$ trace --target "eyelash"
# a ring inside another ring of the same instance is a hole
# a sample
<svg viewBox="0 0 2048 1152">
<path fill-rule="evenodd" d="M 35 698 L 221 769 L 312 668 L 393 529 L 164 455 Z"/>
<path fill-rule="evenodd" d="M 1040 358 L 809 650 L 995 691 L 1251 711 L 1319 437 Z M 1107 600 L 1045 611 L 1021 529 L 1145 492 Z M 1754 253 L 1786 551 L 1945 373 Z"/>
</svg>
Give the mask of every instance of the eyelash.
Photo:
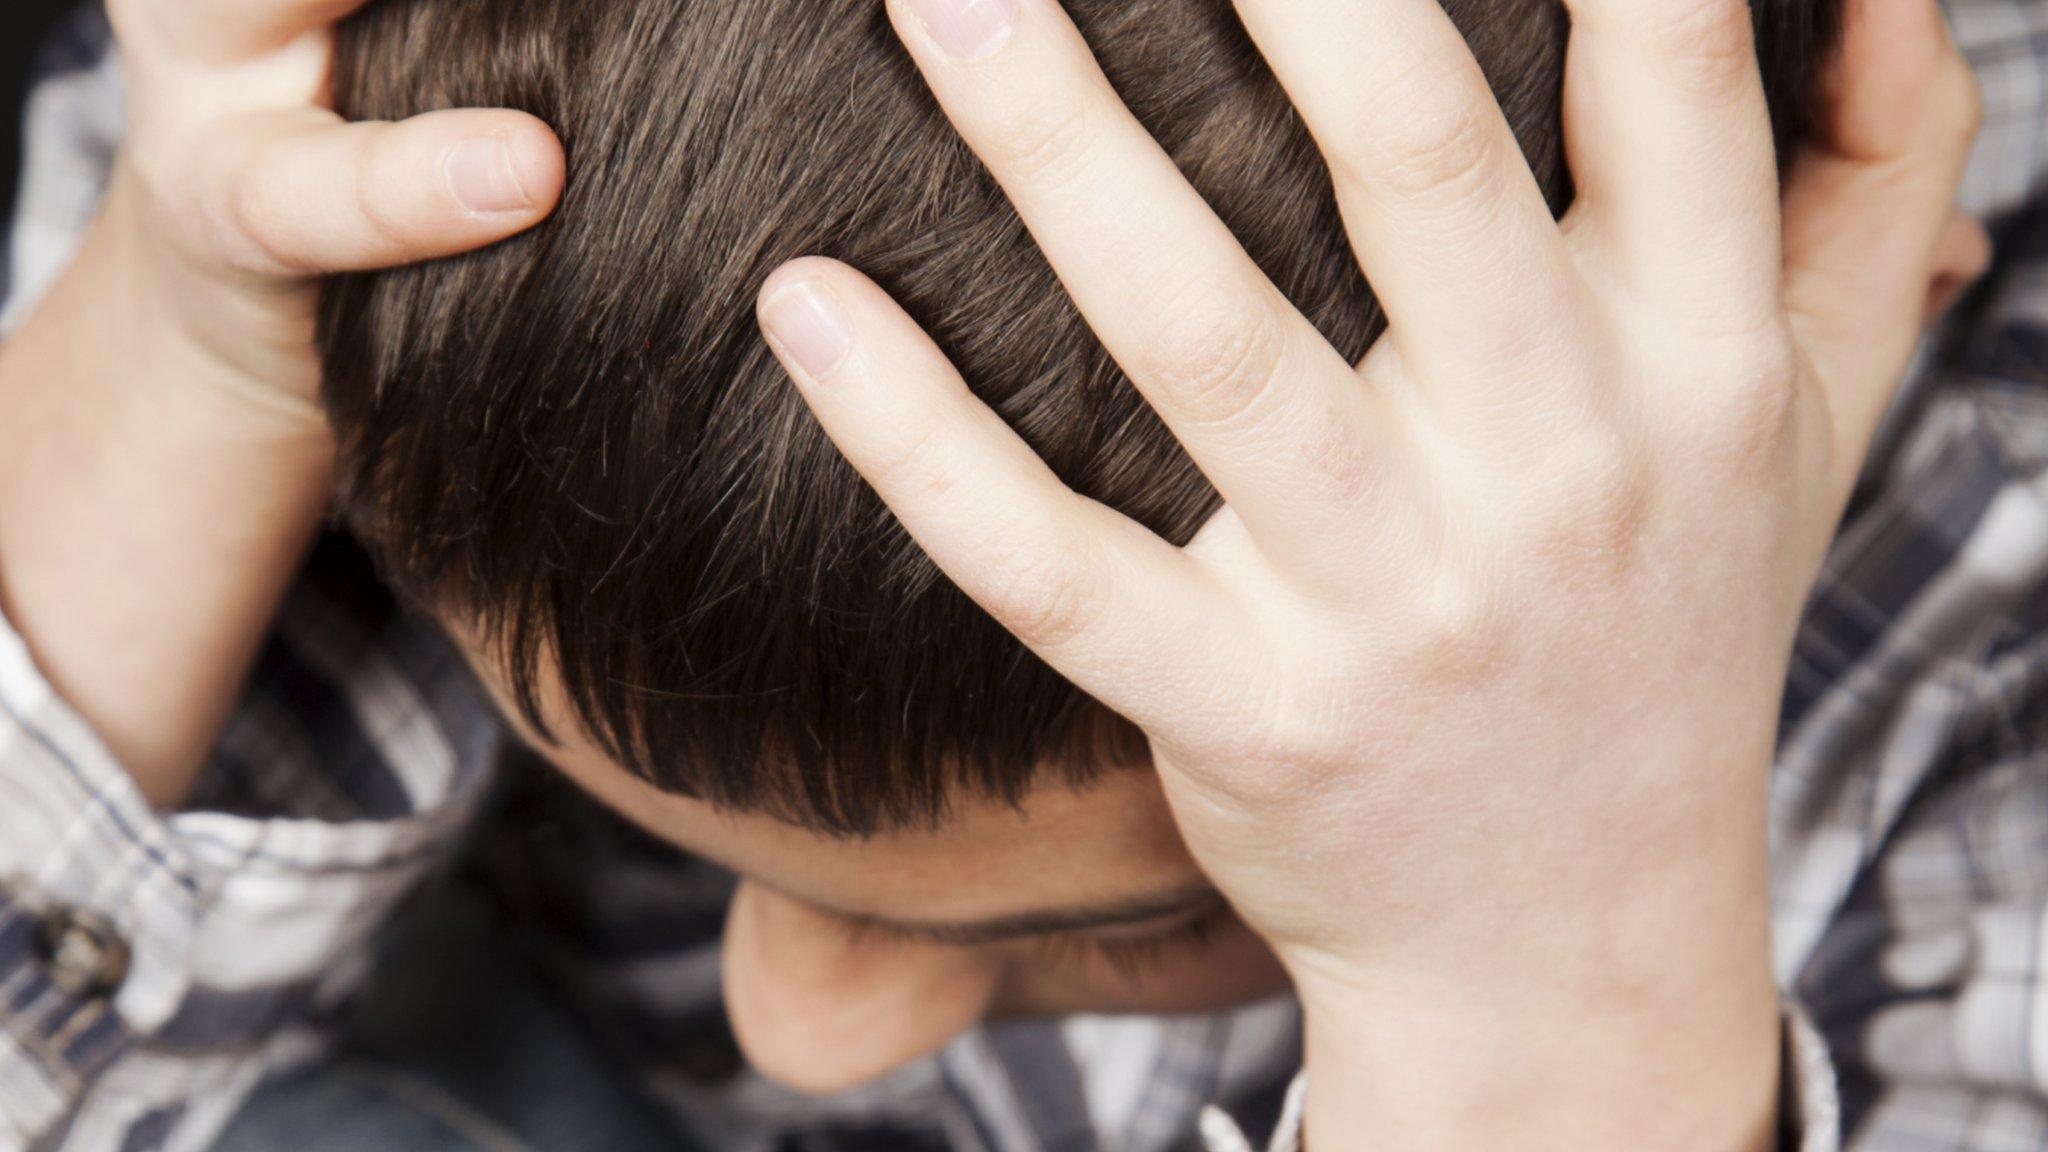
<svg viewBox="0 0 2048 1152">
<path fill-rule="evenodd" d="M 1180 951 L 1201 952 L 1213 943 L 1220 930 L 1225 927 L 1230 915 L 1227 909 L 1219 907 L 1184 923 L 1138 937 L 1124 939 L 1061 935 L 1048 938 L 1044 945 L 1055 964 L 1084 955 L 1100 960 L 1122 978 L 1135 982 L 1170 956 Z"/>
<path fill-rule="evenodd" d="M 1142 936 L 1118 939 L 1064 933 L 1047 936 L 1040 945 L 1050 963 L 1063 964 L 1083 957 L 1100 961 L 1124 978 L 1135 982 L 1173 953 L 1182 951 L 1199 952 L 1211 944 L 1233 916 L 1227 906 L 1220 906 L 1186 922 Z M 914 941 L 921 938 L 882 923 L 847 921 L 841 926 L 853 940 Z"/>
</svg>

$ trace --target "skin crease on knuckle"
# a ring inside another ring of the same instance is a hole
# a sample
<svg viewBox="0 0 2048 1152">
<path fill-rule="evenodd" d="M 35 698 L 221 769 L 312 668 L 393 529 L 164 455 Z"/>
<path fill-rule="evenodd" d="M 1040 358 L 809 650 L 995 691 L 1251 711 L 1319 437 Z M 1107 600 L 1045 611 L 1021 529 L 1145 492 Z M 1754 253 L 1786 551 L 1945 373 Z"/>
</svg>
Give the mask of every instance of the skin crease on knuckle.
<svg viewBox="0 0 2048 1152">
<path fill-rule="evenodd" d="M 391 253 L 409 253 L 417 246 L 416 231 L 404 217 L 398 192 L 406 188 L 412 169 L 402 143 L 391 128 L 375 131 L 357 142 L 352 164 L 355 212 L 375 240 Z"/>
<path fill-rule="evenodd" d="M 1100 114 L 1090 103 L 1091 92 L 1077 98 L 1061 93 L 1063 98 L 1050 100 L 1040 97 L 1027 101 L 1023 107 L 1006 110 L 1001 123 L 991 124 L 981 147 L 992 169 L 1009 179 L 1040 187 L 1059 188 L 1085 202 L 1090 163 L 1102 155 L 1103 128 Z"/>
<path fill-rule="evenodd" d="M 1465 86 L 1444 84 L 1439 71 L 1428 74 L 1412 73 L 1403 84 L 1390 85 L 1361 122 L 1378 128 L 1341 155 L 1361 158 L 1345 162 L 1345 171 L 1361 185 L 1403 201 L 1445 203 L 1454 207 L 1489 195 L 1503 166 L 1505 135 L 1494 106 L 1468 100 Z"/>
<path fill-rule="evenodd" d="M 961 445 L 965 420 L 948 405 L 931 403 L 914 416 L 903 416 L 899 422 L 885 430 L 871 426 L 862 428 L 850 412 L 846 418 L 858 438 L 849 443 L 849 455 L 880 491 L 902 494 L 903 499 L 927 505 L 954 492 L 974 455 Z M 835 371 L 832 386 L 843 387 L 868 374 L 858 365 L 843 364 Z"/>
<path fill-rule="evenodd" d="M 1700 383 L 1689 403 L 1675 405 L 1670 427 L 1687 458 L 1709 466 L 1719 464 L 1715 474 L 1744 491 L 1783 481 L 1788 461 L 1809 445 L 1800 438 L 1802 421 L 1810 414 L 1805 402 L 1817 386 L 1789 330 L 1707 346 L 1696 355 Z"/>
<path fill-rule="evenodd" d="M 1328 411 L 1307 418 L 1307 426 L 1300 444 L 1300 459 L 1320 482 L 1304 494 L 1324 506 L 1351 509 L 1382 507 L 1396 487 L 1390 462 L 1361 436 L 1343 413 Z"/>
<path fill-rule="evenodd" d="M 1265 305 L 1265 294 L 1243 290 L 1244 274 L 1231 269 L 1187 278 L 1186 285 L 1159 303 L 1157 314 L 1166 318 L 1141 342 L 1147 351 L 1136 367 L 1136 380 L 1161 392 L 1163 407 L 1176 420 L 1208 432 L 1225 432 L 1257 423 L 1284 393 L 1278 386 L 1289 360 L 1278 320 Z"/>
<path fill-rule="evenodd" d="M 1111 573 L 1094 545 L 1072 527 L 1048 526 L 1017 531 L 1014 544 L 988 561 L 989 573 L 981 594 L 988 611 L 1028 643 L 1045 650 L 1065 647 L 1096 629 L 1113 608 Z"/>
<path fill-rule="evenodd" d="M 1515 565 L 1537 584 L 1526 590 L 1540 598 L 1566 585 L 1583 587 L 1588 581 L 1598 581 L 1601 595 L 1625 588 L 1650 540 L 1648 532 L 1657 505 L 1653 467 L 1641 446 L 1625 442 L 1621 435 L 1587 430 L 1558 445 L 1543 479 L 1503 502 L 1523 507 L 1517 528 L 1509 531 L 1504 553 L 1517 558 Z"/>
<path fill-rule="evenodd" d="M 1642 9 L 1635 18 L 1647 22 L 1646 33 L 1654 59 L 1699 92 L 1714 94 L 1726 92 L 1752 75 L 1756 51 L 1751 7 L 1747 0 L 1622 0 L 1626 4 L 1641 4 Z"/>
<path fill-rule="evenodd" d="M 1193 786 L 1212 810 L 1282 812 L 1312 807 L 1323 802 L 1357 770 L 1357 748 L 1344 738 L 1350 730 L 1345 711 L 1357 703 L 1346 696 L 1340 708 L 1328 689 L 1330 684 L 1366 682 L 1343 671 L 1358 672 L 1361 661 L 1346 653 L 1334 652 L 1326 641 L 1315 661 L 1302 660 L 1298 651 L 1281 661 L 1276 645 L 1260 657 L 1267 667 L 1228 686 L 1211 710 L 1206 732 L 1169 752 L 1177 776 Z M 1299 665 L 1311 662 L 1330 674 L 1305 675 Z"/>
</svg>

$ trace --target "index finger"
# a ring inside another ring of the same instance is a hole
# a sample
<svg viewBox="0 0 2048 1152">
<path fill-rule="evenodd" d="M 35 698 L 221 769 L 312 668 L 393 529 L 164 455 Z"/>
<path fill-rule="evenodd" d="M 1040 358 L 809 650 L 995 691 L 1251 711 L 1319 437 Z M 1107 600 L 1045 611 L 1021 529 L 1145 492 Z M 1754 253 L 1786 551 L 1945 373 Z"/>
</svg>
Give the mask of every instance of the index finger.
<svg viewBox="0 0 2048 1152">
<path fill-rule="evenodd" d="M 1157 672 L 1168 668 L 1185 682 L 1232 683 L 1253 664 L 1240 605 L 1185 552 L 1112 509 L 1073 492 L 995 412 L 973 394 L 940 349 L 880 287 L 848 266 L 805 258 L 776 273 L 761 291 L 759 314 L 764 332 L 824 430 L 936 565 L 985 611 L 1062 675 L 1109 708 L 1148 729 L 1187 723 L 1202 705 L 1187 692 L 1162 691 Z"/>
</svg>

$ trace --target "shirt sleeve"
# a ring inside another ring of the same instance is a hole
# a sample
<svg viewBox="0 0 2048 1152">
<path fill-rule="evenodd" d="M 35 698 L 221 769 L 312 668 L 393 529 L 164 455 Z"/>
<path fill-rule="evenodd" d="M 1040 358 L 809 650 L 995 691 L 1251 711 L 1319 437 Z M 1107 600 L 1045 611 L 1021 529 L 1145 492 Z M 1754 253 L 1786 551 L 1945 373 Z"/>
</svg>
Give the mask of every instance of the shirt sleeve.
<svg viewBox="0 0 2048 1152">
<path fill-rule="evenodd" d="M 1789 885 L 1783 895 L 1787 909 L 1839 899 L 1792 983 L 1803 1011 L 1787 1057 L 1800 1078 L 1795 1104 L 1809 1135 L 1800 1152 L 1862 1152 L 1936 1146 L 1966 1151 L 2039 1146 L 2048 1128 L 2048 1007 L 2040 996 L 2048 936 L 2048 704 L 2042 688 L 2048 650 L 2038 636 L 1983 668 L 1947 667 L 1951 685 L 1927 684 L 1891 718 L 1893 732 L 1884 750 L 1898 769 L 1844 794 L 1863 814 L 1824 844 L 1815 839 L 1803 879 L 1819 881 L 1826 855 L 1845 856 L 1874 844 L 1846 886 Z M 1911 759 L 1912 744 L 1933 736 L 1963 738 L 1957 755 L 1923 763 Z M 2027 606 L 2029 630 L 2038 628 L 2048 593 Z M 1832 1130 L 1839 1142 L 1812 1142 Z"/>
<path fill-rule="evenodd" d="M 318 1053 L 331 1022 L 366 970 L 374 936 L 398 902 L 449 855 L 482 801 L 499 732 L 443 641 L 363 590 L 375 584 L 333 542 L 343 579 L 307 579 L 291 595 L 241 706 L 203 774 L 191 811 L 156 813 L 92 729 L 47 682 L 18 633 L 0 616 L 0 1149 L 76 1152 L 205 1147 L 264 1075 Z M 104 15 L 93 3 L 60 29 L 40 55 L 28 107 L 23 178 L 0 277 L 0 333 L 20 318 L 67 263 L 105 187 L 121 129 L 121 84 Z M 315 556 L 314 570 L 337 568 L 332 557 Z"/>
<path fill-rule="evenodd" d="M 318 624 L 327 605 L 312 591 L 301 591 L 272 650 L 268 679 L 287 693 L 317 690 L 319 665 L 338 674 L 336 708 L 357 722 L 322 716 L 324 748 L 308 742 L 296 711 L 287 720 L 270 691 L 258 686 L 209 769 L 215 795 L 237 799 L 232 810 L 155 813 L 96 735 L 39 674 L 19 637 L 0 619 L 0 1147 L 96 1152 L 156 1145 L 159 1136 L 197 1147 L 265 1074 L 319 1051 L 326 1023 L 361 981 L 376 932 L 404 896 L 448 857 L 484 792 L 487 730 L 481 721 L 466 739 L 449 733 L 399 657 L 343 639 L 349 633 Z M 299 680 L 285 674 L 284 662 L 297 662 Z"/>
<path fill-rule="evenodd" d="M 1825 1041 L 1803 1010 L 1795 1005 L 1788 1005 L 1785 1018 L 1785 1040 L 1782 1064 L 1778 1152 L 1841 1152 L 1841 1133 L 1839 1091 L 1833 1061 Z"/>
</svg>

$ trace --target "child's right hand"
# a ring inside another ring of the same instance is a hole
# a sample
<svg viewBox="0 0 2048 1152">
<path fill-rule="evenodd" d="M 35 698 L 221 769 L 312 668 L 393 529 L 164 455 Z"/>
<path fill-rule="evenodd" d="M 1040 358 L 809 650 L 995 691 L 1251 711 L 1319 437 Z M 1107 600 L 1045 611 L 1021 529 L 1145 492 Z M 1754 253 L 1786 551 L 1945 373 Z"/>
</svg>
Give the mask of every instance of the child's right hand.
<svg viewBox="0 0 2048 1152">
<path fill-rule="evenodd" d="M 1228 504 L 1185 548 L 1072 491 L 978 397 L 912 318 L 853 268 L 809 259 L 777 273 L 761 293 L 763 326 L 821 424 L 942 570 L 1054 668 L 1145 731 L 1181 833 L 1203 870 L 1289 969 L 1306 1018 L 1307 1144 L 1335 1149 L 1768 1149 L 1774 1136 L 1783 1034 L 1771 964 L 1768 789 L 1793 636 L 1873 440 L 1920 337 L 1930 286 L 1982 268 L 1953 206 L 1982 112 L 1974 77 L 1933 0 L 1861 0 L 1851 6 L 1828 138 L 1801 158 L 1783 198 L 1748 0 L 1573 0 L 1565 131 L 1580 197 L 1559 224 L 1469 49 L 1437 0 L 1237 0 L 1233 5 L 1324 151 L 1356 257 L 1389 314 L 1389 334 L 1355 366 L 1289 303 L 1115 94 L 1070 18 L 1052 0 L 893 0 L 893 22 L 955 125 L 1003 186 L 1083 315 Z"/>
<path fill-rule="evenodd" d="M 151 803 L 175 807 L 188 793 L 328 506 L 333 441 L 319 402 L 315 324 L 320 276 L 462 253 L 506 238 L 544 219 L 561 197 L 565 157 L 549 128 L 512 111 L 447 110 L 396 124 L 346 124 L 325 105 L 334 24 L 366 0 L 108 0 L 129 95 L 129 128 L 103 208 L 62 278 L 0 350 L 0 609 L 53 687 L 92 728 Z"/>
<path fill-rule="evenodd" d="M 316 402 L 318 364 L 311 340 L 320 274 L 387 267 L 471 250 L 506 238 L 547 216 L 560 196 L 563 179 L 563 151 L 548 126 L 523 113 L 499 110 L 446 110 L 396 124 L 346 124 L 325 105 L 334 24 L 365 0 L 108 0 L 128 89 L 129 133 L 101 225 L 121 252 L 140 305 L 132 311 L 166 352 L 194 354 L 198 377 L 262 411 L 323 425 Z"/>
</svg>

